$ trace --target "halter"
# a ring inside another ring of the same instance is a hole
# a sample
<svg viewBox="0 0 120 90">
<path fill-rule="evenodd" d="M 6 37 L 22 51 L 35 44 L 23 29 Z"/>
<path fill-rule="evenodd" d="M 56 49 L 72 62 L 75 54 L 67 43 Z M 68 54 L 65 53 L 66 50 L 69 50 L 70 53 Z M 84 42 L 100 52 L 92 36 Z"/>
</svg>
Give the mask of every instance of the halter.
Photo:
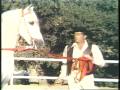
<svg viewBox="0 0 120 90">
<path fill-rule="evenodd" d="M 21 10 L 21 17 L 23 17 L 31 12 L 29 12 L 29 11 L 25 13 L 24 14 L 24 10 L 22 8 Z"/>
</svg>

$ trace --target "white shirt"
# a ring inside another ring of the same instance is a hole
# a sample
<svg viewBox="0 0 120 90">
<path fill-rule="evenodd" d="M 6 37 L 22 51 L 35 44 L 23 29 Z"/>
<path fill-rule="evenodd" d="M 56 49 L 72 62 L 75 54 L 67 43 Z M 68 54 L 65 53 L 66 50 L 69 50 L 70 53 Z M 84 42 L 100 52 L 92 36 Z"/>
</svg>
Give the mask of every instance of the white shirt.
<svg viewBox="0 0 120 90">
<path fill-rule="evenodd" d="M 93 44 L 92 43 L 91 53 L 92 51 L 93 59 L 93 63 L 101 67 L 105 66 L 105 61 L 103 57 L 102 53 L 97 45 Z M 84 51 L 85 51 L 88 46 L 88 44 L 86 40 L 85 43 L 81 49 L 80 50 L 77 44 L 78 43 L 73 43 L 71 47 L 75 47 L 73 49 L 73 56 L 72 54 L 73 58 L 78 58 L 82 56 Z M 65 57 L 67 57 L 67 49 L 68 45 L 67 45 L 64 50 L 63 55 Z"/>
</svg>

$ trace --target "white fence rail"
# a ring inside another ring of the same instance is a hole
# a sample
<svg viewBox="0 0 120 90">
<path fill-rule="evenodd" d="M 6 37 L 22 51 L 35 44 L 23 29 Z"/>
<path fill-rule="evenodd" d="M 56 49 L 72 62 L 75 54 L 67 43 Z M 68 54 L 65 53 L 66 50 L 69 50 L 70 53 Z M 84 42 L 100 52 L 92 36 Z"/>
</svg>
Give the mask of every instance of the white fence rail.
<svg viewBox="0 0 120 90">
<path fill-rule="evenodd" d="M 67 63 L 67 60 L 66 59 L 62 59 L 48 58 L 31 58 L 19 57 L 15 57 L 14 60 L 18 60 L 31 61 L 55 61 L 65 63 Z M 19 78 L 24 79 L 22 78 L 26 79 L 24 78 L 30 79 L 28 78 L 42 79 L 56 79 L 59 77 L 51 76 L 13 76 L 11 80 L 10 84 L 13 85 L 13 80 L 14 78 L 19 79 L 17 78 L 21 79 Z M 104 78 L 95 78 L 94 80 L 97 82 L 114 82 L 118 83 L 118 79 L 114 79 Z M 105 59 L 106 63 L 111 63 L 114 64 L 112 63 L 118 64 L 119 63 L 118 60 L 106 60 Z M 66 77 L 66 79 L 67 79 L 67 78 Z"/>
</svg>

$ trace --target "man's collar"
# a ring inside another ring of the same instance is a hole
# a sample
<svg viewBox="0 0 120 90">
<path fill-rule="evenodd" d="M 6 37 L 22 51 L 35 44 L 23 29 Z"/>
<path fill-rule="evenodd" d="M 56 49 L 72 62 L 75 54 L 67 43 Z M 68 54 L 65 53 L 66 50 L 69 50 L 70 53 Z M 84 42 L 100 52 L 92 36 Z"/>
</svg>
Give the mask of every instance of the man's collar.
<svg viewBox="0 0 120 90">
<path fill-rule="evenodd" d="M 82 48 L 83 50 L 88 47 L 88 44 L 86 39 L 85 42 Z M 78 47 L 77 43 L 74 42 L 71 47 Z"/>
</svg>

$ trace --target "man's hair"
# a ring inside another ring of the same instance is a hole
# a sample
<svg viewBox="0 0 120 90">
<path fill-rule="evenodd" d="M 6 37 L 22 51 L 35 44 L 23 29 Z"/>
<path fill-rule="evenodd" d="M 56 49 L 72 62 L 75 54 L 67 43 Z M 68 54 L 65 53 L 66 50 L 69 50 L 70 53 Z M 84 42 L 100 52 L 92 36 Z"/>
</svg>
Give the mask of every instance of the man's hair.
<svg viewBox="0 0 120 90">
<path fill-rule="evenodd" d="M 73 33 L 77 32 L 81 32 L 85 34 L 83 35 L 87 35 L 86 28 L 87 27 L 81 27 L 83 26 L 79 27 L 75 27 Z"/>
</svg>

